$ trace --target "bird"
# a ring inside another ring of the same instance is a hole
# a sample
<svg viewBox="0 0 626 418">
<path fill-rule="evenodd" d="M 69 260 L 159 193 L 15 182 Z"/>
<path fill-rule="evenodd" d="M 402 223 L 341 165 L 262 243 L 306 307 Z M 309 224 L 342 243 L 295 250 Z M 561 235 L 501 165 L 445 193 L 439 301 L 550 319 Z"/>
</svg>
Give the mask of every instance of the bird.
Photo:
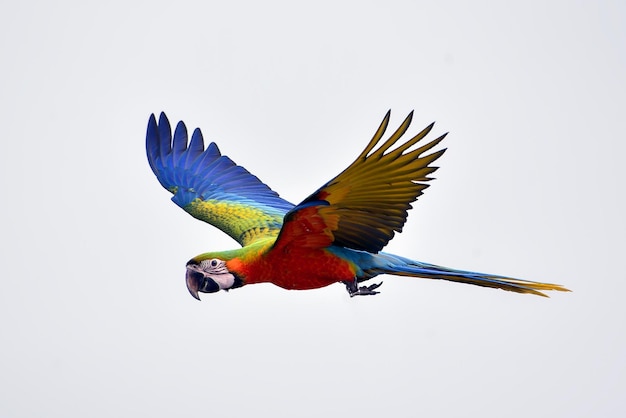
<svg viewBox="0 0 626 418">
<path fill-rule="evenodd" d="M 305 290 L 321 288 L 338 283 L 344 285 L 350 297 L 378 294 L 382 282 L 370 284 L 362 283 L 382 274 L 444 280 L 548 297 L 544 291 L 570 291 L 561 285 L 455 269 L 418 261 L 381 251 L 397 233 L 401 233 L 412 205 L 429 185 L 430 175 L 439 168 L 432 165 L 447 149 L 432 150 L 446 138 L 447 132 L 430 141 L 424 140 L 433 128 L 434 122 L 409 139 L 404 136 L 413 119 L 413 110 L 389 137 L 383 140 L 389 124 L 391 113 L 389 109 L 366 147 L 348 167 L 296 205 L 290 203 L 251 173 L 221 153 L 214 141 L 205 148 L 202 131 L 196 127 L 189 141 L 186 125 L 180 120 L 172 134 L 171 125 L 165 113 L 161 112 L 158 121 L 153 113 L 149 118 L 146 134 L 146 149 L 149 165 L 162 186 L 173 194 L 172 201 L 192 216 L 216 227 L 237 241 L 241 247 L 230 250 L 207 252 L 194 257 L 186 263 L 185 280 L 188 291 L 196 299 L 200 300 L 199 294 L 230 290 L 252 284 L 270 283 L 288 290 Z"/>
</svg>

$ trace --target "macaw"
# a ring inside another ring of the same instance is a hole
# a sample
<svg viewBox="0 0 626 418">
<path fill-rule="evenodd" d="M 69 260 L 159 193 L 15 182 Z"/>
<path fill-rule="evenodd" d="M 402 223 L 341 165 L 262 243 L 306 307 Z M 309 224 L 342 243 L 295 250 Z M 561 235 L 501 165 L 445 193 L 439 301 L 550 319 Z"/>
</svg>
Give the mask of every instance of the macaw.
<svg viewBox="0 0 626 418">
<path fill-rule="evenodd" d="M 149 165 L 163 187 L 173 194 L 172 201 L 191 215 L 220 229 L 239 243 L 243 247 L 226 251 L 202 253 L 186 263 L 186 285 L 192 296 L 200 301 L 199 293 L 211 293 L 257 283 L 269 282 L 285 289 L 316 289 L 340 282 L 344 284 L 350 296 L 376 294 L 381 283 L 359 286 L 363 282 L 382 274 L 446 280 L 543 296 L 547 290 L 568 291 L 561 285 L 528 281 L 501 276 L 454 269 L 413 260 L 381 251 L 397 232 L 401 232 L 411 206 L 428 186 L 429 175 L 438 169 L 431 164 L 444 153 L 445 149 L 427 153 L 442 141 L 447 133 L 423 145 L 419 142 L 433 129 L 434 122 L 411 138 L 392 148 L 403 136 L 411 123 L 413 112 L 409 114 L 397 130 L 380 144 L 390 120 L 390 110 L 366 147 L 351 165 L 296 206 L 283 199 L 255 176 L 220 152 L 216 144 L 212 142 L 205 148 L 202 132 L 196 127 L 189 143 L 187 129 L 182 121 L 177 124 L 173 137 L 168 119 L 162 112 L 157 123 L 154 113 L 150 116 L 147 128 L 146 147 Z"/>
</svg>

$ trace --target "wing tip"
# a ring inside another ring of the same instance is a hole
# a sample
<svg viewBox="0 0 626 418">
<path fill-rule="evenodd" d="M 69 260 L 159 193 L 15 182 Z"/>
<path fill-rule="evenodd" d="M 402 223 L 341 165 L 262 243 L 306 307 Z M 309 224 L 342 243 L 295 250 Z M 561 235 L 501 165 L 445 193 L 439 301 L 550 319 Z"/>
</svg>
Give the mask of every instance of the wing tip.
<svg viewBox="0 0 626 418">
<path fill-rule="evenodd" d="M 158 126 L 165 125 L 165 124 L 169 125 L 169 120 L 166 115 L 165 112 L 161 111 L 159 117 L 159 121 Z"/>
<path fill-rule="evenodd" d="M 155 115 L 156 114 L 152 113 L 149 118 L 147 128 L 146 134 L 146 138 L 147 142 L 157 139 L 158 135 L 158 127 Z"/>
</svg>

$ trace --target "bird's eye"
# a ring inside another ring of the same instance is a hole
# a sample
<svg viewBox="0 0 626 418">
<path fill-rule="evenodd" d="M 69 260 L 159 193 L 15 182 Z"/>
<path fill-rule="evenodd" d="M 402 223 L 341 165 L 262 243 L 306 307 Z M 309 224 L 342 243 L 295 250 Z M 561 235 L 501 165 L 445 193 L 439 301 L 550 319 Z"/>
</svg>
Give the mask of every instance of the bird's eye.
<svg viewBox="0 0 626 418">
<path fill-rule="evenodd" d="M 211 265 L 212 267 L 216 267 L 218 264 L 218 260 L 214 259 L 212 260 L 211 261 Z"/>
</svg>

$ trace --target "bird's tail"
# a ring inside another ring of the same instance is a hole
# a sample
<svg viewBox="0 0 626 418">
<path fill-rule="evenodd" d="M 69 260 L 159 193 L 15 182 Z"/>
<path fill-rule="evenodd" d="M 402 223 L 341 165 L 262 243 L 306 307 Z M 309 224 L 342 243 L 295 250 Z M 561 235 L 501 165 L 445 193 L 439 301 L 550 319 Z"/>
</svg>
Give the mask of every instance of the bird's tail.
<svg viewBox="0 0 626 418">
<path fill-rule="evenodd" d="M 571 291 L 561 285 L 523 280 L 503 276 L 467 271 L 453 269 L 416 261 L 393 255 L 382 253 L 376 255 L 381 258 L 377 261 L 384 261 L 377 266 L 377 274 L 381 273 L 413 277 L 432 279 L 439 279 L 462 283 L 466 283 L 486 287 L 496 288 L 519 293 L 528 293 L 548 297 L 543 291 Z"/>
</svg>

